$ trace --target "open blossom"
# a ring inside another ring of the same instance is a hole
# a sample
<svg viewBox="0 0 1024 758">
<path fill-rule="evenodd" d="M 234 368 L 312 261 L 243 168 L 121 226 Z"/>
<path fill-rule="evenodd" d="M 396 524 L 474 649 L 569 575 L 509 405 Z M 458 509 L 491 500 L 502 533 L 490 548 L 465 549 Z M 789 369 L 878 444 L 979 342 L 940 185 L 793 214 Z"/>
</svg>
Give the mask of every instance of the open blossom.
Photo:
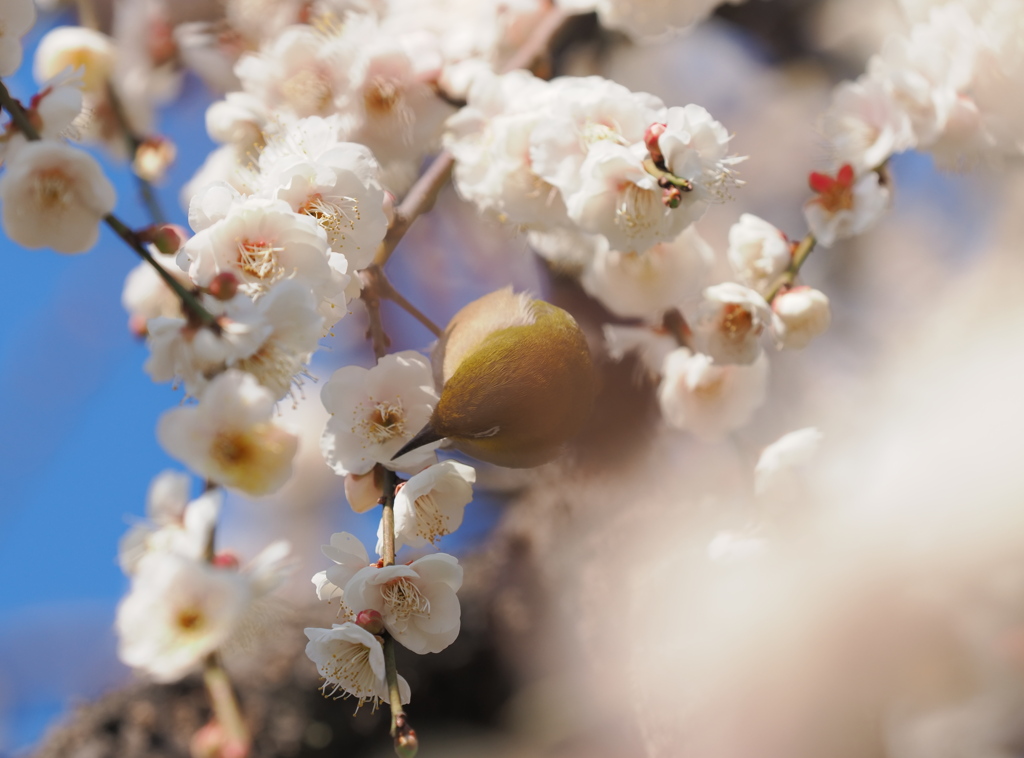
<svg viewBox="0 0 1024 758">
<path fill-rule="evenodd" d="M 755 492 L 760 496 L 771 494 L 785 494 L 786 490 L 798 486 L 798 478 L 799 469 L 809 463 L 815 455 L 823 437 L 822 433 L 814 427 L 808 427 L 785 434 L 762 451 L 755 468 Z"/>
<path fill-rule="evenodd" d="M 824 293 L 806 286 L 800 286 L 782 292 L 772 301 L 772 327 L 776 342 L 780 349 L 799 349 L 805 347 L 813 339 L 826 331 L 831 321 L 829 301 Z"/>
<path fill-rule="evenodd" d="M 116 48 L 110 37 L 97 31 L 81 26 L 62 26 L 50 30 L 40 41 L 35 54 L 33 73 L 37 83 L 50 80 L 66 69 L 80 70 L 83 91 L 90 96 L 105 97 L 105 88 L 116 67 Z"/>
<path fill-rule="evenodd" d="M 213 566 L 208 563 L 169 552 L 158 552 L 147 555 L 139 564 L 129 592 L 118 608 L 116 626 L 120 638 L 119 656 L 127 664 L 145 671 L 158 681 L 171 682 L 181 678 L 200 664 L 205 657 L 228 641 L 249 608 L 252 593 L 246 578 L 238 571 Z"/>
<path fill-rule="evenodd" d="M 700 309 L 696 335 L 703 351 L 719 364 L 752 364 L 762 352 L 758 339 L 770 322 L 770 309 L 762 296 L 756 292 L 739 284 L 729 282 L 707 288 Z"/>
<path fill-rule="evenodd" d="M 291 475 L 292 461 L 298 445 L 298 437 L 272 421 L 275 397 L 249 374 L 232 369 L 219 375 L 209 383 L 197 405 L 179 407 L 165 412 L 158 422 L 157 435 L 160 443 L 169 454 L 185 463 L 195 472 L 215 482 L 256 496 L 271 493 L 280 488 Z"/>
<path fill-rule="evenodd" d="M 21 36 L 31 29 L 35 22 L 36 16 L 34 0 L 7 0 L 0 9 L 0 76 L 9 76 L 15 73 L 21 63 L 22 55 Z"/>
<path fill-rule="evenodd" d="M 384 356 L 372 370 L 354 366 L 343 367 L 334 373 L 321 391 L 322 404 L 331 414 L 321 440 L 321 449 L 329 466 L 339 475 L 367 473 L 377 463 L 400 470 L 418 471 L 433 461 L 436 444 L 425 446 L 409 452 L 394 461 L 390 458 L 428 422 L 438 398 L 430 365 L 424 357 L 414 351 L 404 351 Z"/>
<path fill-rule="evenodd" d="M 732 185 L 737 184 L 732 167 L 746 158 L 728 154 L 728 144 L 731 137 L 723 125 L 712 117 L 708 111 L 699 105 L 691 104 L 682 107 L 670 107 L 659 119 L 665 123 L 665 129 L 656 140 L 666 167 L 674 176 L 692 181 L 693 191 L 683 193 L 679 208 L 695 221 L 700 218 L 709 203 L 722 200 Z"/>
<path fill-rule="evenodd" d="M 734 273 L 741 283 L 763 295 L 767 294 L 771 286 L 790 264 L 791 254 L 789 241 L 781 231 L 766 221 L 752 214 L 741 214 L 739 222 L 732 225 L 729 231 L 727 258 Z"/>
<path fill-rule="evenodd" d="M 330 544 L 321 546 L 322 553 L 336 565 L 314 575 L 312 579 L 319 599 L 328 601 L 336 599 L 344 603 L 344 587 L 357 572 L 370 564 L 369 556 L 361 541 L 352 534 L 340 532 L 331 535 Z M 360 609 L 353 609 L 345 607 L 346 612 L 354 616 Z"/>
<path fill-rule="evenodd" d="M 327 696 L 335 696 L 341 691 L 341 697 L 354 696 L 361 706 L 365 701 L 390 703 L 388 687 L 385 676 L 385 661 L 382 646 L 379 639 L 354 623 L 348 622 L 340 625 L 336 624 L 330 629 L 308 628 L 304 630 L 309 641 L 305 650 L 308 657 L 313 661 L 324 680 L 322 689 Z M 399 674 L 398 681 L 402 704 L 407 704 L 411 697 L 411 691 L 406 679 Z"/>
<path fill-rule="evenodd" d="M 338 128 L 327 119 L 310 118 L 293 125 L 277 144 L 273 142 L 261 155 L 260 164 L 265 184 L 262 194 L 284 200 L 296 212 L 312 217 L 324 229 L 330 249 L 346 256 L 354 271 L 369 265 L 378 244 L 383 240 L 388 224 L 384 211 L 384 193 L 379 180 L 380 169 L 370 150 L 361 144 L 337 141 Z"/>
<path fill-rule="evenodd" d="M 706 206 L 686 204 L 674 209 L 663 204 L 663 190 L 643 165 L 646 149 L 641 142 L 628 147 L 603 140 L 592 147 L 579 170 L 580 184 L 566 199 L 567 215 L 586 232 L 603 235 L 611 248 L 625 252 L 643 251 L 658 243 L 676 238 L 686 226 L 699 218 Z"/>
<path fill-rule="evenodd" d="M 448 554 L 438 553 L 420 558 L 407 565 L 396 565 L 380 568 L 372 566 L 359 570 L 344 587 L 344 603 L 356 613 L 363 610 L 376 610 L 382 615 L 385 628 L 398 642 L 415 653 L 436 653 L 448 647 L 456 638 L 460 629 L 461 609 L 456 593 L 462 584 L 463 571 L 456 558 Z"/>
<path fill-rule="evenodd" d="M 158 682 L 174 682 L 197 668 L 209 654 L 231 640 L 245 624 L 253 608 L 253 603 L 279 585 L 288 570 L 286 559 L 290 547 L 284 541 L 269 546 L 243 570 L 216 566 L 171 552 L 151 552 L 139 562 L 129 593 L 118 607 L 115 625 L 119 638 L 118 656 L 127 664 L 143 670 Z"/>
<path fill-rule="evenodd" d="M 716 365 L 707 355 L 691 353 L 687 348 L 678 348 L 666 358 L 658 397 L 663 416 L 669 424 L 677 428 L 688 430 L 698 437 L 709 440 L 720 439 L 729 432 L 745 425 L 765 399 L 767 386 L 768 362 L 763 353 L 752 365 Z"/>
<path fill-rule="evenodd" d="M 286 110 L 299 117 L 328 115 L 341 109 L 349 95 L 348 67 L 343 64 L 343 49 L 338 36 L 321 34 L 305 24 L 289 27 L 263 45 L 260 51 L 244 54 L 235 66 L 235 71 L 244 90 L 256 97 L 270 110 Z"/>
<path fill-rule="evenodd" d="M 85 252 L 97 242 L 101 219 L 113 210 L 116 200 L 114 189 L 97 162 L 85 152 L 61 142 L 39 141 L 24 145 L 8 157 L 4 172 L 0 177 L 0 199 L 4 231 L 14 241 L 28 248 L 49 247 L 58 252 L 67 253 Z"/>
<path fill-rule="evenodd" d="M 548 118 L 554 90 L 548 83 L 525 71 L 513 71 L 500 76 L 488 70 L 476 77 L 467 95 L 467 104 L 447 121 L 444 145 L 455 157 L 454 184 L 461 197 L 501 221 L 529 228 L 547 228 L 567 223 L 564 202 L 558 189 L 535 172 L 531 152 L 532 131 Z"/>
<path fill-rule="evenodd" d="M 395 533 L 395 550 L 404 545 L 422 547 L 435 542 L 440 537 L 454 532 L 462 523 L 465 506 L 472 500 L 472 484 L 476 478 L 476 472 L 472 467 L 452 460 L 446 460 L 432 466 L 413 476 L 397 490 L 394 503 Z M 383 520 L 378 529 L 377 553 L 383 553 Z"/>
<path fill-rule="evenodd" d="M 909 116 L 894 98 L 892 88 L 886 81 L 863 75 L 856 82 L 843 82 L 836 87 L 830 108 L 824 115 L 822 123 L 824 134 L 828 139 L 833 158 L 838 165 L 851 164 L 858 173 L 877 169 L 891 156 L 915 147 L 916 141 Z"/>
<path fill-rule="evenodd" d="M 260 312 L 245 294 L 239 293 L 231 300 L 224 303 L 207 294 L 200 299 L 205 309 L 217 318 L 219 331 L 193 324 L 180 313 L 175 316 L 157 316 L 147 321 L 149 356 L 143 368 L 156 383 L 182 379 L 188 394 L 199 397 L 209 379 L 244 357 L 252 354 L 267 340 L 272 328 L 261 316 Z"/>
<path fill-rule="evenodd" d="M 655 317 L 666 310 L 680 305 L 700 292 L 713 258 L 713 252 L 694 227 L 690 226 L 673 241 L 658 244 L 644 252 L 622 253 L 601 248 L 579 279 L 583 288 L 615 314 L 625 317 Z"/>
<path fill-rule="evenodd" d="M 804 213 L 810 230 L 822 246 L 829 247 L 837 240 L 857 235 L 867 230 L 879 219 L 888 206 L 890 193 L 877 172 L 869 171 L 859 176 L 855 175 L 852 166 L 847 164 L 840 168 L 835 177 L 815 172 L 810 175 L 810 186 L 817 194 L 804 204 Z"/>
<path fill-rule="evenodd" d="M 153 480 L 148 493 L 146 509 L 149 521 L 133 525 L 121 540 L 119 546 L 119 562 L 125 574 L 133 574 L 142 558 L 149 553 L 159 551 L 170 552 L 197 560 L 202 558 L 221 506 L 223 495 L 220 490 L 210 490 L 191 502 L 189 498 L 190 477 L 182 472 L 166 471 Z"/>
<path fill-rule="evenodd" d="M 304 284 L 313 292 L 319 313 L 324 317 L 327 328 L 337 322 L 346 312 L 347 261 L 344 255 L 329 251 L 326 232 L 310 216 L 294 212 L 284 201 L 256 198 L 240 199 L 226 208 L 210 202 L 209 193 L 202 193 L 193 199 L 193 204 L 212 205 L 217 209 L 194 214 L 190 208 L 190 217 L 216 219 L 185 243 L 178 256 L 178 263 L 198 285 L 205 286 L 219 273 L 229 270 L 239 278 L 242 291 L 256 298 L 266 294 L 273 285 L 287 277 Z M 220 184 L 217 196 L 223 204 L 228 191 Z"/>
</svg>

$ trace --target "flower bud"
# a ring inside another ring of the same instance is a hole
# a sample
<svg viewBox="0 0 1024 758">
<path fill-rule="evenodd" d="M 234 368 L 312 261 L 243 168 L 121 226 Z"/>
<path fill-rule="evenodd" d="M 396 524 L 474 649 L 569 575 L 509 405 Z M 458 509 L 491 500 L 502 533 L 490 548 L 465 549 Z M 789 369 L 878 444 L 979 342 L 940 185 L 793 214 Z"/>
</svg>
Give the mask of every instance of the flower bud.
<svg viewBox="0 0 1024 758">
<path fill-rule="evenodd" d="M 675 186 L 669 186 L 663 189 L 662 204 L 671 209 L 674 209 L 679 207 L 682 201 L 682 192 L 680 188 Z"/>
<path fill-rule="evenodd" d="M 222 301 L 229 301 L 234 298 L 238 291 L 239 283 L 237 277 L 231 272 L 227 271 L 223 271 L 214 276 L 207 287 L 209 294 L 215 298 Z"/>
<path fill-rule="evenodd" d="M 211 562 L 213 566 L 226 569 L 237 569 L 240 564 L 237 556 L 230 552 L 222 552 L 215 555 Z"/>
<path fill-rule="evenodd" d="M 176 253 L 188 237 L 187 232 L 180 226 L 173 224 L 160 224 L 147 227 L 137 232 L 138 237 L 142 242 L 152 244 L 161 253 L 165 255 L 172 255 Z"/>
<path fill-rule="evenodd" d="M 159 181 L 164 178 L 167 170 L 174 161 L 176 156 L 176 149 L 174 143 L 164 137 L 152 136 L 146 138 L 137 148 L 132 165 L 133 172 L 144 181 L 153 182 Z"/>
<path fill-rule="evenodd" d="M 396 731 L 394 743 L 396 755 L 400 758 L 414 758 L 418 751 L 418 740 L 414 729 L 411 728 L 404 713 L 399 715 L 396 724 Z"/>
<path fill-rule="evenodd" d="M 345 495 L 351 508 L 357 513 L 364 513 L 377 505 L 383 495 L 382 479 L 383 467 L 378 464 L 365 474 L 354 474 L 350 473 L 345 476 L 344 485 Z"/>
<path fill-rule="evenodd" d="M 358 613 L 355 620 L 356 625 L 375 635 L 381 634 L 384 629 L 383 617 L 379 611 L 371 609 L 365 609 Z"/>
<path fill-rule="evenodd" d="M 141 339 L 148 336 L 148 318 L 140 314 L 133 314 L 129 316 L 128 323 L 129 332 L 134 336 Z"/>
<path fill-rule="evenodd" d="M 775 297 L 772 304 L 773 313 L 772 323 L 777 345 L 780 349 L 797 349 L 805 347 L 815 337 L 825 332 L 830 324 L 831 317 L 828 297 L 821 292 L 806 286 L 799 286 L 786 291 Z"/>
<path fill-rule="evenodd" d="M 667 125 L 663 123 L 654 123 L 649 126 L 645 132 L 644 137 L 644 143 L 654 163 L 660 168 L 665 168 L 665 163 L 664 156 L 658 143 L 659 138 L 664 134 L 667 129 Z"/>
</svg>

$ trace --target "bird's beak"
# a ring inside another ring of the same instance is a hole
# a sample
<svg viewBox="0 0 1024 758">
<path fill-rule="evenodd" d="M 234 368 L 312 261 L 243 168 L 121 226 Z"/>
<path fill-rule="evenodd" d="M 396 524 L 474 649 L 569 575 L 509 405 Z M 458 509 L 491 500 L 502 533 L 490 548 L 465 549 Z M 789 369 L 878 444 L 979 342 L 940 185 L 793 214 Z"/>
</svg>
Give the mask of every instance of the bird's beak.
<svg viewBox="0 0 1024 758">
<path fill-rule="evenodd" d="M 444 437 L 435 432 L 430 423 L 429 423 L 392 456 L 391 460 L 394 460 L 411 451 L 421 447 L 443 439 Z"/>
</svg>

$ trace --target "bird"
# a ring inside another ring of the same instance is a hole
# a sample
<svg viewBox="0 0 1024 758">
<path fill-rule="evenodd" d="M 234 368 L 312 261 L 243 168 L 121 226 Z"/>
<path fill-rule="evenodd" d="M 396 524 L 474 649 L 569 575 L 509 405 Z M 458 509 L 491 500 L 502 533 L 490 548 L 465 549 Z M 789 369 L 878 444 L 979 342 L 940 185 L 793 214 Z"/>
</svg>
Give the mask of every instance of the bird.
<svg viewBox="0 0 1024 758">
<path fill-rule="evenodd" d="M 573 317 L 561 308 L 506 287 L 477 299 L 462 308 L 449 322 L 431 356 L 436 382 L 442 390 L 428 423 L 395 454 L 394 458 L 427 444 L 446 438 L 450 446 L 478 460 L 511 468 L 528 468 L 546 463 L 557 457 L 589 416 L 597 389 L 597 375 L 584 334 Z"/>
</svg>

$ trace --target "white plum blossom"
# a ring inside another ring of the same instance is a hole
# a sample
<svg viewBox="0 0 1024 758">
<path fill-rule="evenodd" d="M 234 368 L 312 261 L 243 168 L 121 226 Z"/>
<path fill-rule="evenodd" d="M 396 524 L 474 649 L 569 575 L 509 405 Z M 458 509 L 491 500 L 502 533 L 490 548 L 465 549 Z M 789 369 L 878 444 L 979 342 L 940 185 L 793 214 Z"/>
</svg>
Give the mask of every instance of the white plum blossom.
<svg viewBox="0 0 1024 758">
<path fill-rule="evenodd" d="M 388 686 L 385 677 L 385 661 L 382 646 L 378 638 L 354 623 L 349 622 L 335 625 L 330 629 L 308 628 L 304 630 L 309 641 L 305 649 L 306 655 L 313 661 L 324 681 L 321 688 L 326 696 L 355 697 L 360 705 L 368 701 L 375 704 L 379 701 L 390 703 Z M 406 679 L 399 674 L 398 681 L 402 704 L 407 704 L 411 697 L 411 691 Z"/>
<path fill-rule="evenodd" d="M 699 311 L 696 334 L 701 350 L 719 364 L 752 364 L 761 353 L 759 337 L 771 322 L 771 310 L 762 296 L 753 290 L 735 283 L 727 282 L 706 289 Z"/>
<path fill-rule="evenodd" d="M 237 489 L 254 496 L 271 493 L 280 488 L 291 475 L 292 461 L 298 445 L 298 437 L 273 421 L 275 399 L 272 393 L 260 385 L 254 377 L 238 370 L 231 369 L 214 378 L 206 388 L 198 404 L 171 409 L 162 415 L 157 426 L 157 437 L 167 452 L 187 465 L 198 474 L 227 487 Z"/>
<path fill-rule="evenodd" d="M 647 93 L 635 93 L 618 83 L 596 76 L 586 77 L 562 77 L 548 82 L 546 95 L 538 104 L 543 119 L 532 129 L 530 137 L 530 158 L 536 173 L 561 191 L 567 202 L 582 184 L 581 170 L 591 150 L 598 145 L 628 147 L 642 145 L 646 129 L 665 110 L 661 99 Z M 637 148 L 639 158 L 646 152 Z"/>
<path fill-rule="evenodd" d="M 28 248 L 48 247 L 60 253 L 77 253 L 87 251 L 97 242 L 101 219 L 113 210 L 117 199 L 114 189 L 97 162 L 85 152 L 64 143 L 45 140 L 26 144 L 9 156 L 0 179 L 0 199 L 4 231 L 14 241 Z"/>
<path fill-rule="evenodd" d="M 282 200 L 248 198 L 239 200 L 228 208 L 225 215 L 199 231 L 185 243 L 178 255 L 178 263 L 199 286 L 207 286 L 216 275 L 224 271 L 232 272 L 240 279 L 240 290 L 256 298 L 265 295 L 274 284 L 287 277 L 310 287 L 315 298 L 318 312 L 325 318 L 325 327 L 333 326 L 346 312 L 347 302 L 345 288 L 349 281 L 346 257 L 329 250 L 326 234 L 313 217 L 295 212 Z M 226 193 L 222 186 L 218 195 L 223 198 Z"/>
<path fill-rule="evenodd" d="M 306 286 L 292 280 L 286 280 L 274 286 L 268 294 L 256 303 L 256 309 L 267 332 L 266 336 L 254 351 L 229 364 L 253 375 L 279 399 L 288 394 L 293 383 L 301 383 L 301 375 L 317 348 L 323 330 L 324 318 L 317 311 L 312 294 Z"/>
<path fill-rule="evenodd" d="M 628 353 L 635 353 L 648 377 L 656 381 L 660 378 L 664 361 L 679 345 L 675 338 L 665 330 L 646 326 L 635 327 L 605 324 L 603 328 L 604 341 L 609 355 L 613 360 L 622 361 Z"/>
<path fill-rule="evenodd" d="M 330 248 L 335 252 L 344 254 L 350 263 L 352 271 L 364 268 L 371 263 L 376 248 L 383 239 L 389 225 L 384 210 L 384 193 L 379 180 L 379 166 L 367 147 L 355 143 L 332 141 L 317 150 L 311 146 L 312 139 L 290 135 L 282 142 L 292 148 L 267 149 L 262 153 L 260 162 L 264 185 L 263 194 L 283 200 L 296 212 L 312 217 L 325 231 Z M 325 119 L 309 118 L 295 125 L 292 130 L 304 135 L 312 129 L 306 122 L 322 122 L 321 130 L 327 131 Z"/>
<path fill-rule="evenodd" d="M 472 485 L 476 479 L 476 472 L 472 467 L 452 460 L 446 460 L 429 467 L 412 477 L 397 490 L 394 503 L 395 551 L 404 545 L 420 547 L 435 543 L 439 537 L 452 533 L 461 525 L 465 507 L 472 499 Z M 383 520 L 378 529 L 377 553 L 383 553 Z"/>
<path fill-rule="evenodd" d="M 68 68 L 79 71 L 83 91 L 89 96 L 106 98 L 105 88 L 116 67 L 116 49 L 112 39 L 105 34 L 82 26 L 63 26 L 52 29 L 43 36 L 36 50 L 33 69 L 34 78 L 39 82 L 49 81 Z"/>
<path fill-rule="evenodd" d="M 818 290 L 803 286 L 798 286 L 784 291 L 775 297 L 772 303 L 772 329 L 777 345 L 780 349 L 799 349 L 807 346 L 810 341 L 827 330 L 832 320 L 828 297 Z"/>
<path fill-rule="evenodd" d="M 839 169 L 835 177 L 815 172 L 810 177 L 811 187 L 817 194 L 804 204 L 804 213 L 809 229 L 821 246 L 830 247 L 838 240 L 860 234 L 877 222 L 889 205 L 890 192 L 877 172 L 871 170 L 857 177 L 851 166 L 847 164 Z"/>
<path fill-rule="evenodd" d="M 331 414 L 321 439 L 321 450 L 329 466 L 339 475 L 367 473 L 378 463 L 393 469 L 418 471 L 434 460 L 434 451 L 439 443 L 421 447 L 392 461 L 392 456 L 427 424 L 438 398 L 430 365 L 424 357 L 412 350 L 383 356 L 372 370 L 352 365 L 336 370 L 320 392 L 323 405 Z"/>
<path fill-rule="evenodd" d="M 601 248 L 579 278 L 583 288 L 615 314 L 624 317 L 654 318 L 667 309 L 678 306 L 698 294 L 713 260 L 713 251 L 692 225 L 671 242 L 660 243 L 643 252 L 622 253 Z"/>
<path fill-rule="evenodd" d="M 407 565 L 394 565 L 381 568 L 372 566 L 359 570 L 344 587 L 344 602 L 355 614 L 363 610 L 376 610 L 382 615 L 385 628 L 399 643 L 415 653 L 436 653 L 448 647 L 457 637 L 460 629 L 461 609 L 456 593 L 462 584 L 463 571 L 456 558 L 447 554 L 439 553 L 422 557 Z"/>
<path fill-rule="evenodd" d="M 785 494 L 786 490 L 791 490 L 799 485 L 799 470 L 810 462 L 814 457 L 823 437 L 822 433 L 814 427 L 808 427 L 785 434 L 763 450 L 755 467 L 754 476 L 755 493 L 760 496 Z"/>
<path fill-rule="evenodd" d="M 23 55 L 21 43 L 21 37 L 35 24 L 36 16 L 36 10 L 33 0 L 7 0 L 0 9 L 0 76 L 10 76 L 19 68 Z"/>
<path fill-rule="evenodd" d="M 766 221 L 752 214 L 745 213 L 741 215 L 739 222 L 732 225 L 729 231 L 727 257 L 734 274 L 741 283 L 765 296 L 774 282 L 788 267 L 792 259 L 790 244 L 784 233 Z"/>
<path fill-rule="evenodd" d="M 229 567 L 219 567 L 172 552 L 150 552 L 139 563 L 130 590 L 118 607 L 115 625 L 119 638 L 118 655 L 126 664 L 142 670 L 158 682 L 174 682 L 198 667 L 208 655 L 233 639 L 252 617 L 255 602 L 279 585 L 288 571 L 287 557 L 289 548 L 286 542 L 276 542 L 269 546 L 242 571 Z"/>
<path fill-rule="evenodd" d="M 723 125 L 712 117 L 708 111 L 699 105 L 691 104 L 682 107 L 671 107 L 658 119 L 665 124 L 665 129 L 656 142 L 664 158 L 665 167 L 675 176 L 693 182 L 693 191 L 682 193 L 681 204 L 676 212 L 682 211 L 694 221 L 699 219 L 709 203 L 719 201 L 726 196 L 731 186 L 737 184 L 732 167 L 746 158 L 728 154 L 728 143 L 731 137 Z"/>
<path fill-rule="evenodd" d="M 716 365 L 706 354 L 693 354 L 688 348 L 678 348 L 667 357 L 663 369 L 663 378 L 658 391 L 658 399 L 664 419 L 673 427 L 687 430 L 703 440 L 719 440 L 733 430 L 745 425 L 766 397 L 768 362 L 763 353 L 752 365 Z"/>
<path fill-rule="evenodd" d="M 264 131 L 271 117 L 264 102 L 250 93 L 234 91 L 228 92 L 223 100 L 215 102 L 207 108 L 205 119 L 206 129 L 210 137 L 218 143 L 236 146 L 245 150 L 262 147 L 265 140 Z"/>
<path fill-rule="evenodd" d="M 559 189 L 540 176 L 534 169 L 531 146 L 532 131 L 548 118 L 548 105 L 555 92 L 549 84 L 525 71 L 514 71 L 500 76 L 489 72 L 479 74 L 468 92 L 466 105 L 447 121 L 444 145 L 455 156 L 454 183 L 461 196 L 498 220 L 526 227 L 543 229 L 569 223 Z"/>
<path fill-rule="evenodd" d="M 238 571 L 213 566 L 208 563 L 169 552 L 153 552 L 140 561 L 129 592 L 118 607 L 115 626 L 119 637 L 119 657 L 128 665 L 141 669 L 159 682 L 174 682 L 197 667 L 205 657 L 228 641 L 249 609 L 253 596 L 247 579 Z"/>
<path fill-rule="evenodd" d="M 344 589 L 349 580 L 360 570 L 370 565 L 368 553 L 360 540 L 350 533 L 340 532 L 331 535 L 330 544 L 321 546 L 322 553 L 336 565 L 314 575 L 312 579 L 319 599 L 329 601 L 337 599 L 344 603 Z M 343 610 L 349 615 L 353 616 L 359 611 L 344 606 Z"/>
<path fill-rule="evenodd" d="M 223 493 L 219 490 L 211 490 L 190 501 L 189 497 L 190 477 L 182 472 L 166 471 L 153 480 L 148 493 L 146 509 L 149 521 L 133 525 L 121 540 L 119 546 L 119 563 L 126 574 L 133 574 L 144 556 L 156 551 L 171 552 L 195 560 L 202 558 L 222 505 Z"/>
<path fill-rule="evenodd" d="M 837 165 L 850 164 L 859 173 L 877 169 L 891 156 L 914 147 L 916 140 L 909 116 L 894 98 L 891 85 L 884 80 L 863 75 L 856 82 L 843 82 L 834 89 L 832 103 L 822 120 L 823 132 L 828 140 L 832 156 Z"/>
<path fill-rule="evenodd" d="M 647 151 L 642 142 L 626 146 L 602 140 L 590 148 L 578 174 L 580 181 L 574 192 L 566 198 L 567 215 L 584 231 L 605 236 L 611 248 L 625 252 L 643 251 L 660 242 L 674 239 L 703 212 L 704 205 L 684 205 L 672 210 L 662 202 L 663 192 L 655 177 L 646 170 L 643 163 Z"/>
<path fill-rule="evenodd" d="M 416 161 L 438 146 L 445 120 L 455 110 L 435 94 L 434 85 L 440 72 L 442 61 L 435 36 L 424 32 L 393 34 L 370 25 L 350 22 L 343 36 L 343 46 L 349 56 L 341 62 L 350 75 L 348 99 L 340 111 L 349 122 L 346 132 L 347 139 L 367 145 L 376 155 L 386 159 L 388 164 Z M 390 190 L 402 192 L 404 188 L 387 181 Z"/>
<path fill-rule="evenodd" d="M 230 301 L 222 302 L 207 294 L 201 298 L 201 303 L 206 310 L 217 318 L 218 329 L 206 328 L 192 323 L 180 312 L 175 316 L 156 316 L 146 323 L 147 339 L 150 355 L 143 367 L 155 383 L 181 379 L 190 395 L 198 397 L 209 379 L 246 356 L 253 355 L 269 337 L 273 328 L 261 315 L 259 310 L 245 294 L 239 293 Z"/>
<path fill-rule="evenodd" d="M 349 68 L 345 63 L 343 46 L 338 35 L 322 34 L 305 25 L 295 25 L 287 28 L 279 35 L 266 42 L 260 51 L 244 54 L 235 66 L 235 72 L 244 90 L 259 99 L 269 111 L 290 112 L 296 116 L 325 116 L 343 109 L 350 94 Z"/>
</svg>

